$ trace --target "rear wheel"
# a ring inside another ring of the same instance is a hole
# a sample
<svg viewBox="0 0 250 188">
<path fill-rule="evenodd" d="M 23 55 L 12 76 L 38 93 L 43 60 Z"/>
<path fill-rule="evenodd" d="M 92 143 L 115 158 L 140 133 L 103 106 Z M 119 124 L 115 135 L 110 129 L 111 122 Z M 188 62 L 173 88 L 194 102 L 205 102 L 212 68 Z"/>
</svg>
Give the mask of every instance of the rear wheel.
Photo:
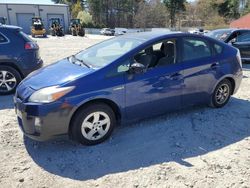
<svg viewBox="0 0 250 188">
<path fill-rule="evenodd" d="M 56 34 L 55 30 L 52 30 L 51 33 L 52 36 L 56 36 Z"/>
<path fill-rule="evenodd" d="M 232 90 L 232 83 L 227 79 L 223 80 L 216 86 L 216 87 L 212 96 L 212 107 L 219 108 L 220 108 L 226 105 L 228 102 L 231 96 Z"/>
<path fill-rule="evenodd" d="M 84 107 L 79 110 L 75 116 L 72 121 L 72 125 L 71 134 L 74 140 L 75 140 L 85 145 L 94 145 L 102 142 L 108 138 L 111 134 L 113 130 L 116 123 L 116 120 L 115 115 L 112 109 L 108 106 L 104 104 L 94 104 Z"/>
<path fill-rule="evenodd" d="M 19 72 L 13 68 L 12 67 L 4 66 L 0 66 L 0 95 L 10 94 L 15 92 L 17 85 L 19 84 L 21 80 L 21 76 Z"/>
<path fill-rule="evenodd" d="M 72 32 L 72 36 L 77 36 L 76 30 L 73 29 Z"/>
</svg>

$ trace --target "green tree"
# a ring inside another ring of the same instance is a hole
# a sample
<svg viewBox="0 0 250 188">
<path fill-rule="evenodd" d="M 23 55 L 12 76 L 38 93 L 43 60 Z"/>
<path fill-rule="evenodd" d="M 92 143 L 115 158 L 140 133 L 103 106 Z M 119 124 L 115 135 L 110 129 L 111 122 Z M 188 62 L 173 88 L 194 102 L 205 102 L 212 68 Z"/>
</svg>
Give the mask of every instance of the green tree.
<svg viewBox="0 0 250 188">
<path fill-rule="evenodd" d="M 198 0 L 197 2 L 193 3 L 187 3 L 186 6 L 186 19 L 189 23 L 189 28 L 190 26 L 199 27 L 204 27 L 207 29 L 212 29 L 228 27 L 224 17 L 223 16 L 219 14 L 219 6 L 225 1 L 219 0 Z M 195 24 L 195 20 L 200 21 L 196 23 Z"/>
<path fill-rule="evenodd" d="M 77 0 L 77 3 L 72 5 L 71 14 L 72 18 L 75 18 L 79 15 L 77 14 L 83 10 L 81 4 L 80 0 Z"/>
<path fill-rule="evenodd" d="M 136 27 L 144 28 L 148 28 L 152 27 L 153 28 L 162 27 L 166 27 L 167 23 L 167 11 L 165 5 L 160 1 L 162 0 L 156 0 L 152 1 L 148 1 L 150 2 L 144 1 L 146 2 L 141 2 L 140 1 L 138 10 L 136 13 L 134 22 Z"/>
<path fill-rule="evenodd" d="M 103 24 L 109 27 L 133 27 L 134 23 L 134 18 L 137 11 L 139 2 L 143 1 L 145 0 L 87 0 L 87 2 L 90 14 L 93 16 L 93 22 L 100 25 Z"/>
<path fill-rule="evenodd" d="M 62 4 L 66 4 L 69 5 L 70 11 L 72 14 L 72 10 L 74 15 L 71 17 L 74 17 L 74 19 L 77 15 L 76 11 L 77 12 L 83 10 L 84 10 L 87 5 L 87 4 L 86 0 L 51 0 L 55 3 L 58 4 L 58 3 Z M 80 7 L 79 5 L 80 3 Z M 81 10 L 80 8 L 81 6 Z"/>
<path fill-rule="evenodd" d="M 250 13 L 250 1 L 248 1 L 246 5 L 244 10 L 242 11 L 241 15 L 245 15 L 249 13 Z"/>
<path fill-rule="evenodd" d="M 77 16 L 77 18 L 81 20 L 81 25 L 82 23 L 85 27 L 92 26 L 93 26 L 93 22 L 92 17 L 88 12 L 84 11 L 80 11 Z"/>
<path fill-rule="evenodd" d="M 222 3 L 218 3 L 218 10 L 220 15 L 223 16 L 229 20 L 238 18 L 240 16 L 239 9 L 239 1 L 237 0 L 224 0 L 226 1 L 222 1 Z"/>
<path fill-rule="evenodd" d="M 170 25 L 172 28 L 176 26 L 176 17 L 179 12 L 180 14 L 180 12 L 185 10 L 185 4 L 186 0 L 163 0 L 164 3 L 166 7 L 170 14 Z"/>
</svg>

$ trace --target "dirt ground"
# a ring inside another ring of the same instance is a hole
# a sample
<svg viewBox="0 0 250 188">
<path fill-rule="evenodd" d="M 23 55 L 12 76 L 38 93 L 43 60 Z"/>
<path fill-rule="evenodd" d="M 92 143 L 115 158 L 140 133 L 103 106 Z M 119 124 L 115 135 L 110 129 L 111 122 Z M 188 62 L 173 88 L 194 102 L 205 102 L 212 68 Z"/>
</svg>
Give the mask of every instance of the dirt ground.
<svg viewBox="0 0 250 188">
<path fill-rule="evenodd" d="M 86 188 L 90 187 L 119 188 L 129 187 L 133 188 L 148 187 L 158 188 L 173 187 L 192 187 L 203 188 L 226 187 L 245 188 L 250 187 L 250 65 L 244 65 L 244 78 L 240 89 L 227 106 L 221 109 L 213 109 L 205 106 L 188 109 L 163 116 L 120 127 L 116 129 L 111 139 L 102 144 L 90 147 L 82 146 L 67 139 L 39 143 L 24 137 L 18 126 L 13 106 L 12 96 L 0 96 L 0 188 L 22 187 L 41 188 L 81 187 Z M 83 38 L 68 36 L 61 38 L 36 39 L 40 47 L 41 56 L 47 65 L 100 41 L 107 37 L 89 36 Z"/>
</svg>

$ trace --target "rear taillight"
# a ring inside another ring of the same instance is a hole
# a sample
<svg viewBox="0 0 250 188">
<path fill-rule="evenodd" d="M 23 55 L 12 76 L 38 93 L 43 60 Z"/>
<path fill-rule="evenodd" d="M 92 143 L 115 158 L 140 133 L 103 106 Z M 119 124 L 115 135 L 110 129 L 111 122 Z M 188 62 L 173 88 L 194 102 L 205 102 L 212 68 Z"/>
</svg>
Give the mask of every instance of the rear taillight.
<svg viewBox="0 0 250 188">
<path fill-rule="evenodd" d="M 239 63 L 242 68 L 242 62 L 240 52 L 238 49 L 237 54 L 236 56 Z"/>
<path fill-rule="evenodd" d="M 39 48 L 37 44 L 33 42 L 26 42 L 25 45 L 25 49 L 28 50 L 38 49 Z"/>
</svg>

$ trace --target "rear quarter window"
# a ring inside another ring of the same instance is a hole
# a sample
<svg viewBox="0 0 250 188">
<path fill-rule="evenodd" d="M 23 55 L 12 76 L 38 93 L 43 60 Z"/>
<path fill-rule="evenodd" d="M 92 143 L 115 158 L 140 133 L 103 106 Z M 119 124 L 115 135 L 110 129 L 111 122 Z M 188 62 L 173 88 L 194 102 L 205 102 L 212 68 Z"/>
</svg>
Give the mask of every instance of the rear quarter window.
<svg viewBox="0 0 250 188">
<path fill-rule="evenodd" d="M 213 46 L 214 46 L 215 55 L 222 54 L 223 50 L 223 47 L 220 45 L 215 43 Z"/>
</svg>

